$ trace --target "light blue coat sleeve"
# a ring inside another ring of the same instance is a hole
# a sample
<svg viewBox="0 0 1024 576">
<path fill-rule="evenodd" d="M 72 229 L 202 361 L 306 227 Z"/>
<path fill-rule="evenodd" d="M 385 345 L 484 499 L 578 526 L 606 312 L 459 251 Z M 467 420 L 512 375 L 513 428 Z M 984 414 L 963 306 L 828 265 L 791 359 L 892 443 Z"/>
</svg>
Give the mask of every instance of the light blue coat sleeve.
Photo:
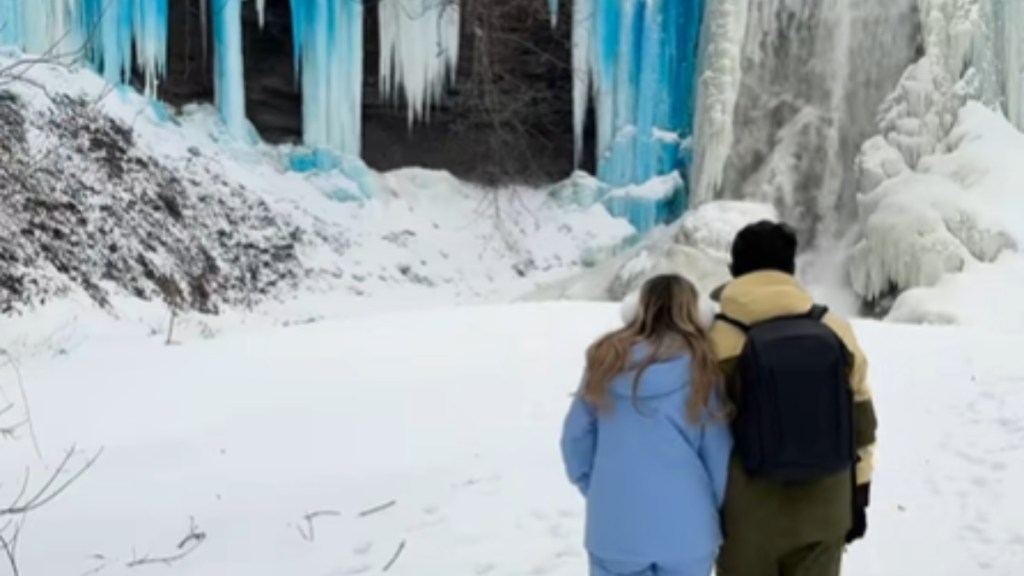
<svg viewBox="0 0 1024 576">
<path fill-rule="evenodd" d="M 569 480 L 586 496 L 593 467 L 597 436 L 597 424 L 595 410 L 577 395 L 573 400 L 564 421 L 561 443 L 561 451 L 564 464 Z"/>
<path fill-rule="evenodd" d="M 721 508 L 724 501 L 728 477 L 728 472 L 733 444 L 733 439 L 728 422 L 720 418 L 709 418 L 703 428 L 699 450 L 699 457 L 707 471 L 712 484 L 719 509 Z"/>
</svg>

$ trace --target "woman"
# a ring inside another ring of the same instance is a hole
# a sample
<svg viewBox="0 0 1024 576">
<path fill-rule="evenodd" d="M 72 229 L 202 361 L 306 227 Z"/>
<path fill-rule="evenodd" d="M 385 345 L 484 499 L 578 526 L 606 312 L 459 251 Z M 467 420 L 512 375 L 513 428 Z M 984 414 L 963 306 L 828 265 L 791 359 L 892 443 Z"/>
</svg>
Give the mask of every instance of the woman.
<svg viewBox="0 0 1024 576">
<path fill-rule="evenodd" d="M 586 499 L 586 547 L 589 554 L 591 576 L 709 576 L 721 541 L 719 511 L 723 500 L 732 441 L 727 422 L 727 408 L 720 374 L 699 314 L 698 293 L 689 281 L 679 276 L 665 275 L 650 279 L 641 290 L 636 314 L 627 325 L 600 338 L 587 350 L 585 378 L 565 420 L 561 448 L 568 476 Z"/>
</svg>

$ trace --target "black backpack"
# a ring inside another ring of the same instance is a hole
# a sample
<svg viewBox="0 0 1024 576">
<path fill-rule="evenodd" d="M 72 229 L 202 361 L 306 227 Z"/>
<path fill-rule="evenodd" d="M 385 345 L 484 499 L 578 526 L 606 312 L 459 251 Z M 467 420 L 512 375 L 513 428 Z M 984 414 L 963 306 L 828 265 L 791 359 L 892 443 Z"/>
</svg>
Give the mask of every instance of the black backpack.
<svg viewBox="0 0 1024 576">
<path fill-rule="evenodd" d="M 807 482 L 850 469 L 857 462 L 853 420 L 853 396 L 849 381 L 850 353 L 838 335 L 822 322 L 828 308 L 816 305 L 806 314 L 774 318 L 749 326 L 720 314 L 716 317 L 746 333 L 746 342 L 738 358 L 733 375 L 736 416 L 733 425 L 735 448 L 749 475 L 786 483 Z"/>
</svg>

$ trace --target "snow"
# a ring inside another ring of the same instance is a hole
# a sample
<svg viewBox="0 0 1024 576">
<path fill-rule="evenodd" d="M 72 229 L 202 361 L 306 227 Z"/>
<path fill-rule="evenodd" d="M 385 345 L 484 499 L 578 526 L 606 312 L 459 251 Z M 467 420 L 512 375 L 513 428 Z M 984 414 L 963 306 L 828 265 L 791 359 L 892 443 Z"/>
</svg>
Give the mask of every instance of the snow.
<svg viewBox="0 0 1024 576">
<path fill-rule="evenodd" d="M 175 555 L 192 522 L 208 537 L 194 552 L 165 570 L 179 575 L 350 574 L 381 571 L 405 542 L 389 574 L 581 574 L 585 569 L 582 541 L 583 502 L 564 478 L 556 444 L 562 417 L 581 370 L 585 345 L 620 322 L 617 305 L 576 303 L 444 308 L 233 334 L 213 341 L 168 347 L 149 341 L 98 343 L 62 356 L 21 366 L 43 458 L 35 457 L 29 439 L 5 443 L 3 498 L 17 491 L 27 466 L 35 488 L 72 443 L 83 452 L 74 464 L 103 447 L 98 464 L 59 498 L 30 516 L 17 549 L 22 573 L 79 574 L 94 570 L 113 576 L 138 572 L 125 566 L 134 560 Z M 869 357 L 881 433 L 867 539 L 850 548 L 844 573 L 856 576 L 929 573 L 1015 575 L 1024 561 L 1024 539 L 1017 513 L 1024 505 L 1019 486 L 1024 477 L 1024 374 L 1015 339 L 999 332 L 909 327 L 858 321 L 855 327 Z M 3 379 L 5 395 L 18 402 L 11 378 Z"/>
</svg>

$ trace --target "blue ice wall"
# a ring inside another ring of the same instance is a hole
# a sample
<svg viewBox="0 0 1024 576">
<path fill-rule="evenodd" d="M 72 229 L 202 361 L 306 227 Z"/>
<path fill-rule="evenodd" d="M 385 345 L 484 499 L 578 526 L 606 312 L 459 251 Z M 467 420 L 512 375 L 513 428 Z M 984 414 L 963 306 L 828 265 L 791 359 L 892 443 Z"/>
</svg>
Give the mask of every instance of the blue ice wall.
<svg viewBox="0 0 1024 576">
<path fill-rule="evenodd" d="M 346 154 L 359 155 L 361 146 L 362 80 L 363 76 L 363 0 L 291 0 L 293 29 L 293 50 L 301 82 L 303 98 L 303 125 L 304 141 L 311 146 L 329 148 Z"/>
<path fill-rule="evenodd" d="M 697 55 L 705 0 L 578 0 L 574 5 L 574 27 L 589 27 L 584 33 L 588 42 L 574 42 L 574 51 L 586 50 L 588 58 L 574 57 L 574 76 L 577 83 L 593 83 L 591 89 L 596 112 L 596 161 L 598 179 L 614 187 L 624 187 L 645 182 L 675 170 L 687 175 L 690 159 L 689 151 L 684 144 L 692 134 L 697 74 Z M 627 218 L 641 233 L 650 228 L 652 223 L 662 223 L 676 219 L 686 204 L 686 180 L 671 200 L 654 202 L 646 198 L 619 198 L 608 206 L 614 215 Z M 582 133 L 583 114 L 576 110 L 577 135 Z M 575 98 L 575 106 L 587 106 L 587 99 Z"/>
</svg>

